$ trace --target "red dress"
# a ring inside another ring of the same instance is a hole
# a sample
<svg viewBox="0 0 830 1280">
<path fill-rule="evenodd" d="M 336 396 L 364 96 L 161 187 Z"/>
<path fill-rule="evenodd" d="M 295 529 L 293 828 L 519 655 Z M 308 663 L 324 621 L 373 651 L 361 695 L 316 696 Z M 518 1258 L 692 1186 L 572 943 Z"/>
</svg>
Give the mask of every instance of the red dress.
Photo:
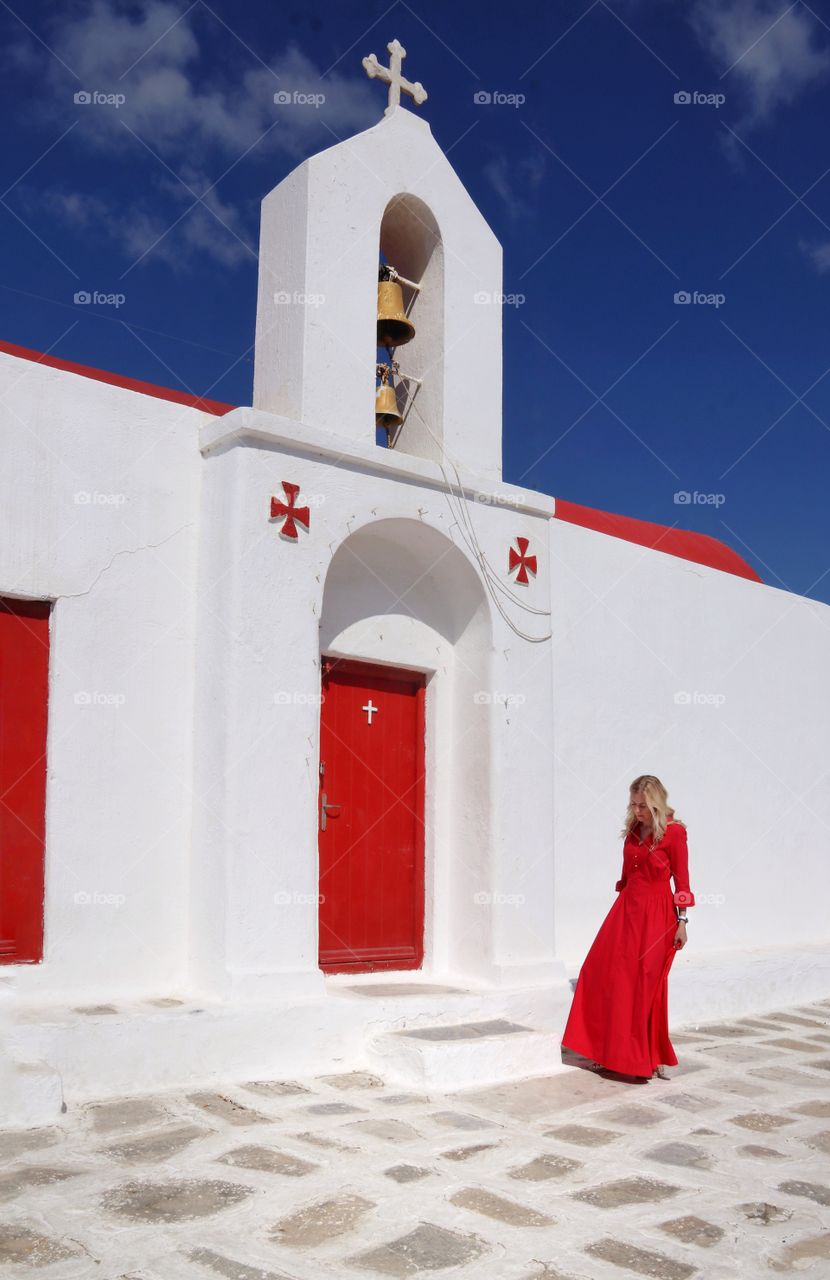
<svg viewBox="0 0 830 1280">
<path fill-rule="evenodd" d="M 694 905 L 694 896 L 689 887 L 686 826 L 670 818 L 663 837 L 652 849 L 648 840 L 640 841 L 638 822 L 633 823 L 624 842 L 622 876 L 615 886 L 619 894 L 604 920 L 580 970 L 561 1044 L 617 1073 L 652 1077 L 656 1065 L 677 1065 L 678 1061 L 668 1035 L 668 973 L 677 950 L 674 945 L 677 922 L 674 906 Z M 674 877 L 674 894 L 669 878 Z"/>
</svg>

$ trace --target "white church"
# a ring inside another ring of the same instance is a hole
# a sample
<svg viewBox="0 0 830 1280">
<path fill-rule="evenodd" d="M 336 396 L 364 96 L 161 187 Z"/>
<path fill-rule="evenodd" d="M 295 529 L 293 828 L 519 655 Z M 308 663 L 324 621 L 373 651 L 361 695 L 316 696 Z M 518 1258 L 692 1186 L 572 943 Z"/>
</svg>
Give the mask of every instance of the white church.
<svg viewBox="0 0 830 1280">
<path fill-rule="evenodd" d="M 658 774 L 687 829 L 695 907 L 669 982 L 672 1029 L 830 995 L 830 607 L 764 583 L 733 548 L 685 529 L 651 524 L 517 487 L 502 480 L 502 249 L 419 113 L 426 93 L 402 78 L 400 45 L 392 42 L 390 70 L 368 57 L 366 71 L 389 82 L 389 106 L 377 125 L 300 163 L 262 202 L 253 406 L 223 406 L 6 344 L 0 345 L 0 1037 L 0 1124 L 42 1123 L 84 1100 L 193 1084 L 370 1069 L 389 1081 L 447 1088 L 568 1070 L 559 1045 L 579 966 L 616 893 L 629 784 L 641 772 Z"/>
</svg>

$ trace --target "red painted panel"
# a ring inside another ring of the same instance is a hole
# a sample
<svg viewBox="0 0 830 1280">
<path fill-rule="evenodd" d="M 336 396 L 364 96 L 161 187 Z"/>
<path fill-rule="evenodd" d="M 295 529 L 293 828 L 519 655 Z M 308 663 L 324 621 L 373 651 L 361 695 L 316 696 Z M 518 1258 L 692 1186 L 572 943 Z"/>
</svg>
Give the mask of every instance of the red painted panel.
<svg viewBox="0 0 830 1280">
<path fill-rule="evenodd" d="M 319 964 L 327 973 L 419 968 L 423 961 L 424 888 L 424 675 L 373 664 L 324 659 L 321 722 L 321 766 L 318 823 L 320 895 Z M 324 794 L 329 807 L 323 831 L 322 807 Z"/>
<path fill-rule="evenodd" d="M 63 359 L 0 340 L 0 352 L 109 384 L 174 403 L 192 407 L 217 416 L 222 416 L 232 410 L 234 406 L 146 382 Z"/>
<path fill-rule="evenodd" d="M 49 603 L 0 598 L 0 963 L 33 963 L 43 959 L 44 853 L 47 706 L 49 645 Z"/>
<path fill-rule="evenodd" d="M 757 572 L 732 548 L 725 543 L 708 535 L 684 529 L 676 528 L 604 511 L 556 498 L 554 514 L 555 518 L 711 567 L 758 582 L 763 581 Z"/>
</svg>

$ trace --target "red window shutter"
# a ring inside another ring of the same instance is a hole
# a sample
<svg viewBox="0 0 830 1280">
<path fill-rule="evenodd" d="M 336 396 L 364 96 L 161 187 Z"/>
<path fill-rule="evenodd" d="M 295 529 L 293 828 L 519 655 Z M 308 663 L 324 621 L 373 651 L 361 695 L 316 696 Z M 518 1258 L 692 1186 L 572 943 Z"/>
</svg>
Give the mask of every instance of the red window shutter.
<svg viewBox="0 0 830 1280">
<path fill-rule="evenodd" d="M 50 603 L 0 598 L 0 964 L 41 962 L 43 951 L 45 795 Z"/>
</svg>

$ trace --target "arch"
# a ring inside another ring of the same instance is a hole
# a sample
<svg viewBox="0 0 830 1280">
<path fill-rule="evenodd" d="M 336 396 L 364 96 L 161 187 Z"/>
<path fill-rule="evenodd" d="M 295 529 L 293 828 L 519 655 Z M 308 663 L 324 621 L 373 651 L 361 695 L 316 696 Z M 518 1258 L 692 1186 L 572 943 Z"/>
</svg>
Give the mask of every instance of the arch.
<svg viewBox="0 0 830 1280">
<path fill-rule="evenodd" d="M 492 959 L 492 913 L 480 896 L 491 891 L 491 720 L 486 693 L 491 687 L 492 622 L 489 602 L 479 575 L 462 551 L 444 534 L 420 520 L 389 518 L 367 523 L 344 540 L 333 557 L 324 584 L 320 629 L 320 654 L 408 668 L 426 673 L 425 756 L 425 838 L 424 967 L 434 972 L 485 974 Z"/>
<path fill-rule="evenodd" d="M 396 349 L 395 357 L 404 372 L 422 380 L 421 386 L 407 383 L 397 396 L 404 419 L 394 438 L 394 449 L 417 456 L 438 459 L 443 455 L 444 301 L 444 248 L 439 226 L 429 206 L 418 197 L 409 193 L 398 193 L 388 202 L 381 221 L 379 243 L 380 253 L 402 276 L 421 285 L 420 291 L 404 290 L 408 313 L 416 329 L 415 337 L 403 347 Z"/>
</svg>

